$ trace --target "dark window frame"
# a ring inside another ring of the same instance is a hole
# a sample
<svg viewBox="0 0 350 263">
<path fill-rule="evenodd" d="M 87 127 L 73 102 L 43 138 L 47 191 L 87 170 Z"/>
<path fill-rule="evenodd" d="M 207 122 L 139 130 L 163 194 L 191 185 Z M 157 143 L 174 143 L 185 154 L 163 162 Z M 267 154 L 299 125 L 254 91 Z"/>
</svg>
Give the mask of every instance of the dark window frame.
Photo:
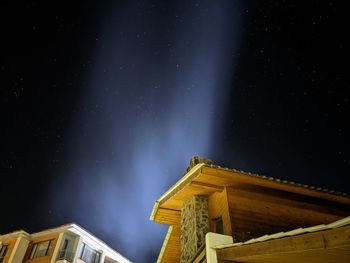
<svg viewBox="0 0 350 263">
<path fill-rule="evenodd" d="M 85 243 L 84 242 L 80 253 L 80 254 L 79 258 L 85 262 L 88 263 L 99 263 L 101 258 L 101 252 L 95 249 L 94 249 Z"/>
<path fill-rule="evenodd" d="M 69 239 L 66 238 L 63 243 L 62 248 L 62 250 L 67 250 L 69 243 Z"/>
<path fill-rule="evenodd" d="M 50 240 L 46 240 L 38 242 L 33 243 L 30 254 L 29 255 L 29 259 L 33 259 L 48 256 L 49 254 L 49 252 L 53 239 L 48 239 Z M 40 254 L 38 248 L 41 245 L 47 242 L 47 247 L 45 248 L 45 252 L 44 254 Z"/>
<path fill-rule="evenodd" d="M 1 246 L 0 253 L 0 263 L 2 263 L 7 253 L 9 245 L 8 244 L 4 244 Z"/>
<path fill-rule="evenodd" d="M 220 215 L 220 217 L 213 219 L 214 223 L 215 231 L 215 233 L 222 234 L 224 234 L 224 232 L 223 219 Z"/>
</svg>

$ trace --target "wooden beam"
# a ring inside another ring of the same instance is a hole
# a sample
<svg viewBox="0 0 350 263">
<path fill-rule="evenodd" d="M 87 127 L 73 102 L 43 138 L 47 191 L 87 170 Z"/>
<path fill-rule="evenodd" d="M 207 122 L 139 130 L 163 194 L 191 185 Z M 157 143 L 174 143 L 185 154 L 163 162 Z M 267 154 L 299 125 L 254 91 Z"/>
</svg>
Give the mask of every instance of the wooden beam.
<svg viewBox="0 0 350 263">
<path fill-rule="evenodd" d="M 164 208 L 159 208 L 158 207 L 157 212 L 153 220 L 158 223 L 171 225 L 180 224 L 181 216 L 181 211 Z"/>
<path fill-rule="evenodd" d="M 205 258 L 206 253 L 205 244 L 203 244 L 198 250 L 196 254 L 192 260 L 190 261 L 193 263 L 202 263 Z"/>
<path fill-rule="evenodd" d="M 165 193 L 158 199 L 160 204 L 161 204 L 166 201 L 166 200 L 172 196 L 177 192 L 182 189 L 188 184 L 199 174 L 200 174 L 202 167 L 206 164 L 202 163 L 200 164 L 198 164 L 195 166 L 183 177 Z"/>
<path fill-rule="evenodd" d="M 251 199 L 254 202 L 263 200 L 269 203 L 279 204 L 288 207 L 294 207 L 310 209 L 321 212 L 325 212 L 329 214 L 339 215 L 345 218 L 350 212 L 350 206 L 332 201 L 328 201 L 326 200 L 289 192 L 263 187 L 257 186 L 250 187 L 242 185 L 238 187 L 228 187 L 228 194 L 239 198 Z"/>
<path fill-rule="evenodd" d="M 220 192 L 224 190 L 224 187 L 222 186 L 217 185 L 213 184 L 205 183 L 198 181 L 193 181 L 189 184 L 191 185 L 206 189 L 208 190 L 212 190 L 216 192 Z"/>
<path fill-rule="evenodd" d="M 150 217 L 151 220 L 154 220 L 156 214 L 159 206 L 169 199 L 171 197 L 180 190 L 184 188 L 187 185 L 199 174 L 200 174 L 202 167 L 206 164 L 202 163 L 198 164 L 194 167 L 183 177 L 176 183 L 166 192 L 156 201 Z"/>
<path fill-rule="evenodd" d="M 257 262 L 256 259 L 261 258 L 266 255 L 270 255 L 271 256 L 283 253 L 293 253 L 314 250 L 320 249 L 325 250 L 335 248 L 350 246 L 350 226 L 346 226 L 338 228 L 322 231 L 277 239 L 233 247 L 222 248 L 217 250 L 218 259 L 223 260 L 243 262 Z"/>
<path fill-rule="evenodd" d="M 265 234 L 270 234 L 282 231 L 286 231 L 301 227 L 307 227 L 322 224 L 327 224 L 338 220 L 348 215 L 349 208 L 345 211 L 336 210 L 325 206 L 310 204 L 308 198 L 299 200 L 292 200 L 262 193 L 251 192 L 243 191 L 239 189 L 231 188 L 227 188 L 228 198 L 232 228 L 232 231 L 239 235 L 235 237 L 237 241 L 242 241 Z M 241 232 L 251 233 L 247 236 Z"/>
<path fill-rule="evenodd" d="M 215 168 L 207 166 L 202 166 L 202 174 L 210 175 L 219 179 L 217 180 L 221 180 L 229 187 L 228 183 L 230 180 L 233 184 L 238 183 L 242 183 L 261 186 L 280 190 L 295 193 L 301 194 L 318 198 L 337 202 L 345 204 L 350 204 L 350 198 L 346 196 L 338 195 L 326 192 L 319 191 L 305 187 L 301 185 L 279 182 L 275 180 L 271 180 L 257 176 L 251 175 L 247 173 L 229 170 L 227 170 L 220 168 Z"/>
<path fill-rule="evenodd" d="M 177 210 L 181 210 L 182 204 L 183 202 L 192 197 L 195 195 L 204 196 L 208 196 L 214 193 L 218 192 L 218 188 L 208 187 L 204 187 L 200 185 L 194 184 L 191 182 L 183 188 L 178 191 L 172 196 L 161 204 L 160 203 L 160 207 L 165 208 Z"/>
<path fill-rule="evenodd" d="M 208 205 L 210 224 L 211 225 L 210 230 L 212 232 L 216 232 L 215 225 L 213 220 L 217 219 L 217 218 L 221 217 L 223 224 L 223 232 L 222 234 L 228 235 L 232 235 L 232 231 L 230 213 L 228 204 L 226 188 L 221 193 L 216 192 L 214 193 L 208 197 Z"/>
</svg>

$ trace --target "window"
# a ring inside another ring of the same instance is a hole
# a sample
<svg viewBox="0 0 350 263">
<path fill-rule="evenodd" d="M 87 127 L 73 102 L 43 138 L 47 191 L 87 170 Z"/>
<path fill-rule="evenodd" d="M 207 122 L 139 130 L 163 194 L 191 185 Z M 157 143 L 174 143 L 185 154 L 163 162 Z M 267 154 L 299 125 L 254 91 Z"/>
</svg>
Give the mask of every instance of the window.
<svg viewBox="0 0 350 263">
<path fill-rule="evenodd" d="M 91 247 L 84 243 L 83 244 L 82 250 L 81 252 L 80 259 L 87 263 L 99 263 L 100 261 L 101 253 L 96 250 L 92 249 Z"/>
<path fill-rule="evenodd" d="M 67 239 L 65 239 L 62 247 L 62 250 L 67 250 L 69 242 L 69 240 Z"/>
<path fill-rule="evenodd" d="M 220 217 L 215 219 L 214 218 L 215 228 L 215 232 L 219 234 L 224 234 L 223 227 L 223 222 L 222 217 Z"/>
<path fill-rule="evenodd" d="M 74 255 L 73 251 L 69 250 L 70 244 L 70 240 L 66 238 L 62 243 L 60 250 L 59 250 L 57 259 L 60 260 L 66 260 L 70 262 L 73 262 Z"/>
<path fill-rule="evenodd" d="M 4 259 L 4 258 L 6 255 L 7 249 L 8 251 L 8 245 L 3 245 L 0 250 L 0 263 L 2 263 Z"/>
<path fill-rule="evenodd" d="M 49 240 L 41 242 L 37 243 L 34 243 L 30 254 L 30 259 L 47 256 L 49 253 L 49 251 L 52 240 Z"/>
</svg>

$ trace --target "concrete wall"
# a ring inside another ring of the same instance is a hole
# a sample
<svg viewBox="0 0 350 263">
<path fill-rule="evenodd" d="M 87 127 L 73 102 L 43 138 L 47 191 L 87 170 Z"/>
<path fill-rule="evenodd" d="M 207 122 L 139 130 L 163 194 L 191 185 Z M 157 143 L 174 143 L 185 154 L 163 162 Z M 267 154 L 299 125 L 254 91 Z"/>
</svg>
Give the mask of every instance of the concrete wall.
<svg viewBox="0 0 350 263">
<path fill-rule="evenodd" d="M 19 237 L 16 242 L 15 244 L 14 251 L 9 260 L 9 263 L 17 263 L 22 262 L 25 255 L 27 251 L 30 240 L 24 237 Z"/>
</svg>

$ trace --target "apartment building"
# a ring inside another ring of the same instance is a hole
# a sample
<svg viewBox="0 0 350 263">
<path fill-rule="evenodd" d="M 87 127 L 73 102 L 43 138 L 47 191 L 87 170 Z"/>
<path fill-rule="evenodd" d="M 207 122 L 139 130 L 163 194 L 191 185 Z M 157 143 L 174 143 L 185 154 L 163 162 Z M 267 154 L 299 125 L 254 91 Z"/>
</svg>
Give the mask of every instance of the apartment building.
<svg viewBox="0 0 350 263">
<path fill-rule="evenodd" d="M 254 263 L 283 262 L 287 263 L 310 262 L 324 263 L 329 262 L 345 263 L 350 262 L 350 199 L 348 194 L 333 191 L 259 175 L 213 165 L 211 161 L 203 158 L 194 157 L 182 178 L 162 195 L 155 203 L 150 219 L 155 222 L 169 225 L 169 229 L 162 246 L 158 259 L 158 263 L 198 263 L 237 262 Z"/>
<path fill-rule="evenodd" d="M 30 234 L 22 230 L 3 235 L 0 235 L 0 263 L 129 263 L 130 261 L 111 248 L 103 242 L 81 227 L 76 224 L 69 224 L 50 229 L 35 233 Z"/>
</svg>

